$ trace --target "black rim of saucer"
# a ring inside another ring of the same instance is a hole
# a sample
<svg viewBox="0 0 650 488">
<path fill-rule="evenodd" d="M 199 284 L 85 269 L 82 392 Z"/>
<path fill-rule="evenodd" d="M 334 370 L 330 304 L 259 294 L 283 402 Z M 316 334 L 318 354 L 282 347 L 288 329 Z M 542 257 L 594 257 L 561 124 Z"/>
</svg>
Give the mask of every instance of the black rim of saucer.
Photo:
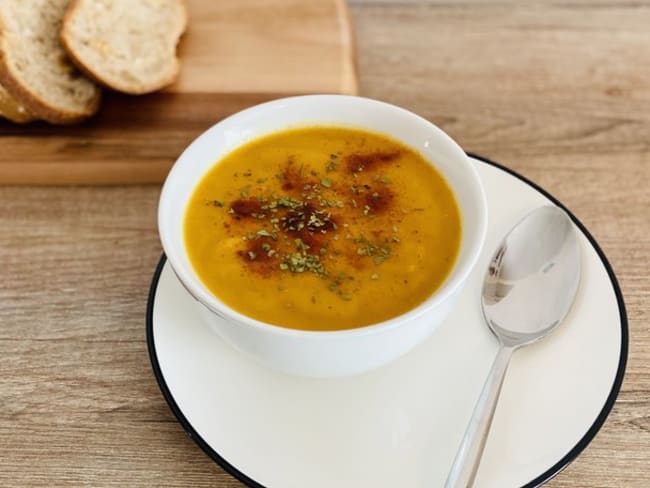
<svg viewBox="0 0 650 488">
<path fill-rule="evenodd" d="M 610 279 L 617 301 L 620 316 L 621 334 L 621 343 L 618 368 L 611 390 L 601 411 L 589 429 L 575 446 L 556 463 L 544 472 L 526 484 L 521 488 L 533 488 L 543 485 L 558 474 L 580 455 L 580 454 L 594 438 L 605 422 L 614 405 L 622 384 L 627 363 L 629 335 L 627 315 L 621 290 L 613 270 L 605 255 L 594 238 L 580 221 L 560 202 L 541 187 L 507 167 L 472 153 L 467 154 L 474 159 L 498 168 L 524 182 L 548 198 L 556 205 L 564 210 L 587 238 L 602 262 Z M 146 336 L 150 360 L 154 374 L 160 389 L 170 408 L 186 432 L 206 454 L 228 473 L 241 482 L 252 488 L 266 488 L 262 484 L 252 479 L 228 462 L 205 441 L 189 422 L 178 406 L 166 383 L 157 358 L 153 332 L 153 316 L 155 297 L 161 273 L 166 262 L 166 257 L 163 253 L 154 274 L 149 293 L 146 315 Z"/>
</svg>

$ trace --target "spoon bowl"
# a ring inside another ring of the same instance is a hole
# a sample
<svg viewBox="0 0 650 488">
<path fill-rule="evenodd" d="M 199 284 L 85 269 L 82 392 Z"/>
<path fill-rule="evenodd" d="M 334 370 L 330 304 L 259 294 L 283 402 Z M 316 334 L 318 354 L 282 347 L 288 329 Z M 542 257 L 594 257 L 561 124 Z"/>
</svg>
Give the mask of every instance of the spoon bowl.
<svg viewBox="0 0 650 488">
<path fill-rule="evenodd" d="M 573 223 L 564 211 L 555 206 L 545 206 L 535 210 L 522 219 L 506 236 L 496 250 L 490 262 L 483 286 L 481 303 L 484 317 L 489 327 L 499 341 L 499 349 L 453 463 L 445 488 L 467 488 L 473 485 L 509 362 L 513 352 L 518 348 L 541 339 L 554 330 L 565 318 L 573 302 L 580 282 L 581 264 L 579 244 Z"/>
<path fill-rule="evenodd" d="M 517 347 L 542 339 L 561 323 L 570 308 L 578 288 L 580 276 L 580 257 L 577 237 L 572 223 L 567 214 L 557 207 L 546 206 L 533 211 L 515 226 L 498 247 L 489 265 L 482 292 L 482 310 L 487 323 L 499 340 L 506 345 Z"/>
</svg>

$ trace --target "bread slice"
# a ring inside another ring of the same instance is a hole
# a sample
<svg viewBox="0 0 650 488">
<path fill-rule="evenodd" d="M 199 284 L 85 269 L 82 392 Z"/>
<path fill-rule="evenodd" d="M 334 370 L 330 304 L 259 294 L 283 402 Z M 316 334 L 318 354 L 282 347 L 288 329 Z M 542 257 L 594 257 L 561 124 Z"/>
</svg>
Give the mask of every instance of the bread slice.
<svg viewBox="0 0 650 488">
<path fill-rule="evenodd" d="M 25 107 L 20 104 L 0 85 L 0 116 L 17 123 L 27 123 L 36 119 L 27 111 Z"/>
<path fill-rule="evenodd" d="M 109 88 L 131 94 L 143 94 L 157 90 L 173 82 L 179 73 L 179 63 L 176 57 L 176 46 L 187 25 L 187 14 L 183 0 L 72 0 L 65 17 L 61 37 L 65 50 L 78 67 L 93 79 Z"/>
<path fill-rule="evenodd" d="M 60 43 L 59 34 L 64 16 L 69 0 L 1 0 L 0 5 L 0 82 L 11 96 L 35 116 L 53 123 L 73 123 L 84 119 L 95 113 L 99 106 L 101 91 L 97 85 L 79 73 L 69 61 Z"/>
</svg>

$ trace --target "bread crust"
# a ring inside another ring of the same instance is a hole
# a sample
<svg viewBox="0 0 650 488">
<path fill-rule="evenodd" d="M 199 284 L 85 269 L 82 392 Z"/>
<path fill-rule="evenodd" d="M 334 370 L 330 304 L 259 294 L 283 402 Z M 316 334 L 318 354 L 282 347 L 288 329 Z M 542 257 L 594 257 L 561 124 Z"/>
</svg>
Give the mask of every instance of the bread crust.
<svg viewBox="0 0 650 488">
<path fill-rule="evenodd" d="M 101 97 L 101 90 L 98 88 L 94 97 L 88 103 L 85 111 L 75 112 L 52 106 L 40 97 L 26 85 L 22 83 L 12 71 L 8 59 L 9 55 L 6 37 L 7 26 L 0 8 L 0 83 L 14 99 L 36 117 L 44 120 L 53 124 L 71 124 L 83 121 L 96 113 L 99 108 Z"/>
<path fill-rule="evenodd" d="M 36 120 L 34 116 L 30 113 L 20 104 L 0 85 L 0 116 L 16 123 L 23 124 Z"/>
<path fill-rule="evenodd" d="M 176 80 L 180 72 L 180 63 L 178 57 L 174 56 L 171 60 L 173 67 L 168 76 L 162 77 L 150 83 L 134 84 L 122 83 L 116 79 L 111 79 L 92 69 L 79 51 L 75 49 L 74 36 L 70 31 L 73 17 L 79 13 L 84 6 L 85 0 L 72 0 L 69 5 L 64 15 L 60 38 L 65 51 L 68 56 L 79 70 L 92 80 L 106 88 L 132 95 L 140 95 L 153 92 L 171 84 Z M 178 42 L 187 28 L 188 22 L 188 13 L 186 4 L 184 0 L 176 0 L 183 17 L 179 21 L 179 31 L 176 42 Z"/>
</svg>

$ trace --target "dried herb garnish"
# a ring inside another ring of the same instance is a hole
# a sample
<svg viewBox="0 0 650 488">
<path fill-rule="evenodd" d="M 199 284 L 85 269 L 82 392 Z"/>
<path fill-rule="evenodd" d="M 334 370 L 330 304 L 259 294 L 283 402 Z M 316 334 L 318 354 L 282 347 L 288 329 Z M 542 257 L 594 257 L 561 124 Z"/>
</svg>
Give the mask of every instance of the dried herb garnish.
<svg viewBox="0 0 650 488">
<path fill-rule="evenodd" d="M 294 241 L 298 250 L 304 253 L 311 248 L 310 247 L 310 246 L 303 242 L 302 239 L 298 238 L 297 237 Z"/>
<path fill-rule="evenodd" d="M 357 226 L 364 223 L 363 215 L 373 220 L 390 205 L 393 194 L 389 184 L 390 180 L 380 173 L 365 173 L 396 158 L 397 154 L 371 153 L 350 158 L 332 153 L 323 168 L 317 171 L 308 164 L 290 161 L 284 170 L 274 175 L 281 183 L 270 183 L 268 190 L 261 184 L 270 179 L 248 170 L 239 176 L 253 177 L 241 183 L 251 183 L 238 188 L 240 198 L 230 203 L 229 211 L 233 220 L 240 221 L 247 234 L 241 238 L 247 243 L 237 252 L 255 272 L 313 273 L 323 279 L 330 290 L 343 300 L 350 300 L 357 291 L 353 281 L 354 277 L 345 273 L 331 274 L 327 267 L 335 266 L 339 259 L 349 260 L 359 271 L 373 264 L 378 265 L 391 257 L 391 247 L 398 243 L 396 220 L 387 223 L 383 229 L 371 224 L 367 237 L 355 237 Z M 330 173 L 343 170 L 352 184 L 347 186 Z M 365 271 L 365 280 L 379 280 L 379 272 Z M 218 199 L 207 203 L 218 207 L 228 205 Z M 348 207 L 348 212 L 337 213 L 337 209 Z M 347 214 L 350 219 L 349 223 L 340 221 Z M 339 234 L 340 225 L 347 231 Z M 409 208 L 405 213 L 418 210 Z"/>
<path fill-rule="evenodd" d="M 285 257 L 280 264 L 280 269 L 289 271 L 295 273 L 312 272 L 321 276 L 326 274 L 324 266 L 320 261 L 320 257 L 316 255 L 310 254 L 294 253 Z"/>
<path fill-rule="evenodd" d="M 357 248 L 357 254 L 360 256 L 369 256 L 373 257 L 375 264 L 380 264 L 390 257 L 391 253 L 391 248 L 387 242 L 380 242 L 374 243 L 362 236 L 360 237 L 351 239 L 358 244 L 363 244 Z"/>
</svg>

